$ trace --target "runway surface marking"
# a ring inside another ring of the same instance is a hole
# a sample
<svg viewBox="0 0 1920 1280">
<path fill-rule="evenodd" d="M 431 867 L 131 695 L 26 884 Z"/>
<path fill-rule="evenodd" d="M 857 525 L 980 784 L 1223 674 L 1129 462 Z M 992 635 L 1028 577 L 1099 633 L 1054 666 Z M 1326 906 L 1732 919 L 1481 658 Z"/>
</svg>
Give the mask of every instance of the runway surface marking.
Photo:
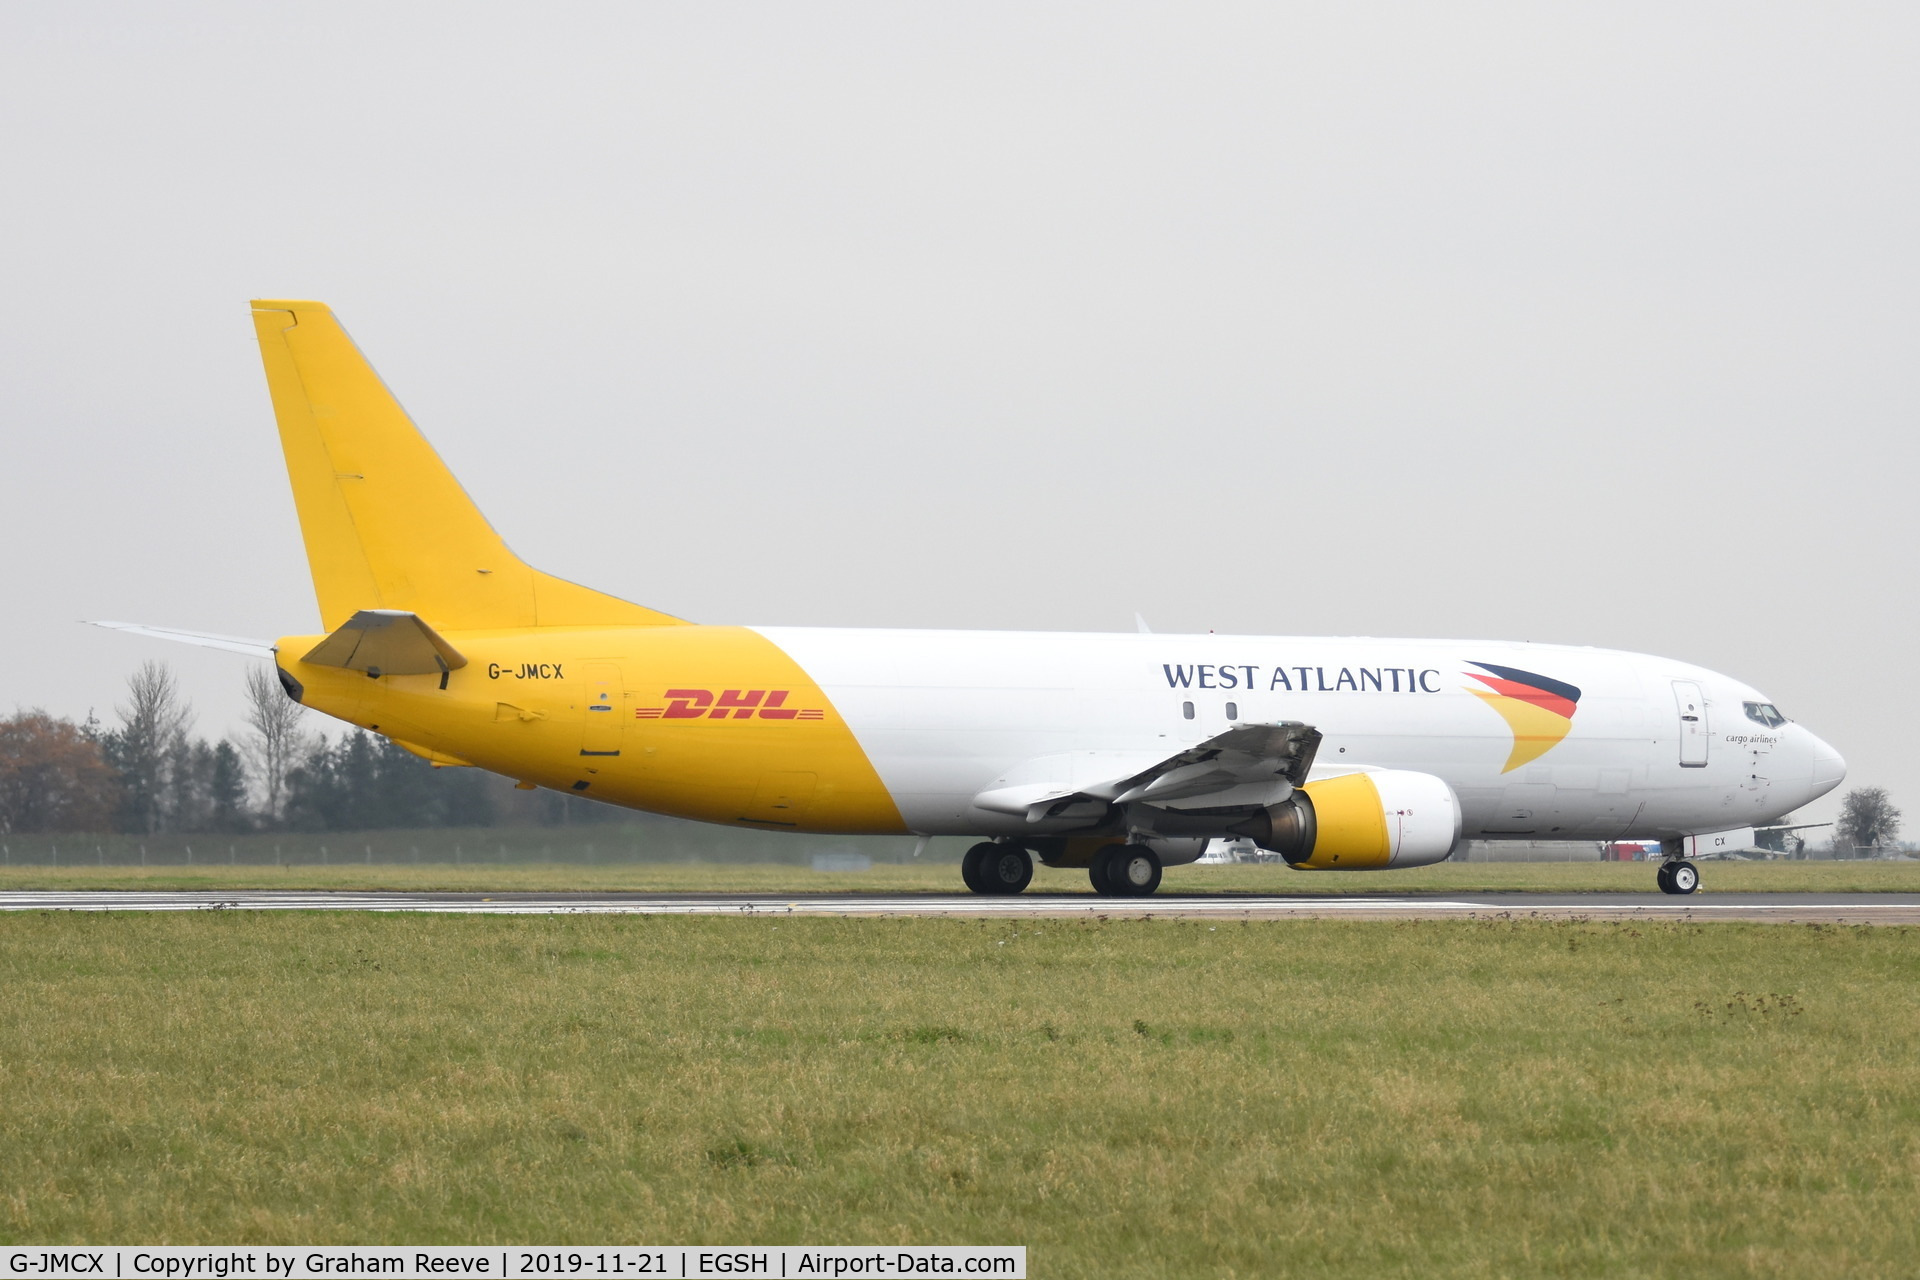
<svg viewBox="0 0 1920 1280">
<path fill-rule="evenodd" d="M 941 894 L 805 895 L 735 894 L 645 894 L 232 891 L 133 891 L 24 891 L 0 893 L 0 911 L 269 911 L 308 910 L 480 914 L 634 914 L 760 916 L 943 916 L 973 918 L 1341 918 L 1457 919 L 1462 918 L 1755 920 L 1788 923 L 1857 923 L 1920 924 L 1920 894 L 1723 894 L 1681 898 L 1648 894 L 1455 894 L 1444 897 L 1185 895 L 1130 899 L 1060 894 L 1004 898 Z"/>
</svg>

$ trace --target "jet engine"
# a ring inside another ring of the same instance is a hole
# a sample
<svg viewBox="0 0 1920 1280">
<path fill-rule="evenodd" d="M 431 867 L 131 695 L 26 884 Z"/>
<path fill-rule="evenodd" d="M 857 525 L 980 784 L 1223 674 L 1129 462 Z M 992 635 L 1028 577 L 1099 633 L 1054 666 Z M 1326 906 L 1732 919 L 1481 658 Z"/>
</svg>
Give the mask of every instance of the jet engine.
<svg viewBox="0 0 1920 1280">
<path fill-rule="evenodd" d="M 1276 853 L 1296 869 L 1360 870 L 1425 865 L 1445 860 L 1462 832 L 1459 803 L 1446 782 L 1430 774 L 1395 770 L 1348 773 L 1307 783 L 1284 802 L 1269 806 L 1228 830 Z"/>
</svg>

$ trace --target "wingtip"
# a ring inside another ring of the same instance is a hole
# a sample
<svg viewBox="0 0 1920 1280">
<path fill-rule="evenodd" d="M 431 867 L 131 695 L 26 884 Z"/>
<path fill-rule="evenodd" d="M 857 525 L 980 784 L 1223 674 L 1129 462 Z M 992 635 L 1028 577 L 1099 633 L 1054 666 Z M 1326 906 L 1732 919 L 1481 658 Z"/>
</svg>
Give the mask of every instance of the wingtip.
<svg viewBox="0 0 1920 1280">
<path fill-rule="evenodd" d="M 95 625 L 134 635 L 217 649 L 271 660 L 277 652 L 277 645 L 273 642 L 250 638 L 187 631 L 128 622 L 81 620 L 88 625 Z"/>
</svg>

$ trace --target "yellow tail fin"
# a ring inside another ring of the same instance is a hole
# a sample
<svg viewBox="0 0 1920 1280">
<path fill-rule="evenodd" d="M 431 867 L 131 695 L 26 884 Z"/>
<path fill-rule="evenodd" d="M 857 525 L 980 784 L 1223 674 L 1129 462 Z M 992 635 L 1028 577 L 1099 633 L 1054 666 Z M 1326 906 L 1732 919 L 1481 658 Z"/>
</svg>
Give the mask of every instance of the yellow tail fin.
<svg viewBox="0 0 1920 1280">
<path fill-rule="evenodd" d="M 316 301 L 254 301 L 254 320 L 325 630 L 334 631 L 361 609 L 405 610 L 445 630 L 496 629 L 542 626 L 621 626 L 678 624 L 680 620 L 533 570 L 506 547 L 361 354 L 326 305 Z"/>
</svg>

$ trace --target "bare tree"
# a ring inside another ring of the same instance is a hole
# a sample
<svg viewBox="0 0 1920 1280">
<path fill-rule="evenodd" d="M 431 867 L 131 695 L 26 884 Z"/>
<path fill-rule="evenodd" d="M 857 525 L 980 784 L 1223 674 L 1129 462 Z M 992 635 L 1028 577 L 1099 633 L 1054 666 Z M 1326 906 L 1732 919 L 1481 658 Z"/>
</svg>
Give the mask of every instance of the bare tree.
<svg viewBox="0 0 1920 1280">
<path fill-rule="evenodd" d="M 256 665 L 247 672 L 246 683 L 248 706 L 246 718 L 251 730 L 248 744 L 257 763 L 255 772 L 262 790 L 261 814 L 268 822 L 279 822 L 284 814 L 287 774 L 305 752 L 306 736 L 300 727 L 305 709 L 285 692 L 276 675 Z"/>
<path fill-rule="evenodd" d="M 128 680 L 128 702 L 115 708 L 122 726 L 104 741 L 109 759 L 121 774 L 124 824 L 136 831 L 152 834 L 167 824 L 172 765 L 185 741 L 193 715 L 168 665 L 148 660 Z"/>
<path fill-rule="evenodd" d="M 1892 846 L 1900 828 L 1901 811 L 1891 804 L 1887 790 L 1878 786 L 1853 789 L 1847 793 L 1835 829 L 1834 842 L 1836 849 L 1852 852 Z"/>
</svg>

